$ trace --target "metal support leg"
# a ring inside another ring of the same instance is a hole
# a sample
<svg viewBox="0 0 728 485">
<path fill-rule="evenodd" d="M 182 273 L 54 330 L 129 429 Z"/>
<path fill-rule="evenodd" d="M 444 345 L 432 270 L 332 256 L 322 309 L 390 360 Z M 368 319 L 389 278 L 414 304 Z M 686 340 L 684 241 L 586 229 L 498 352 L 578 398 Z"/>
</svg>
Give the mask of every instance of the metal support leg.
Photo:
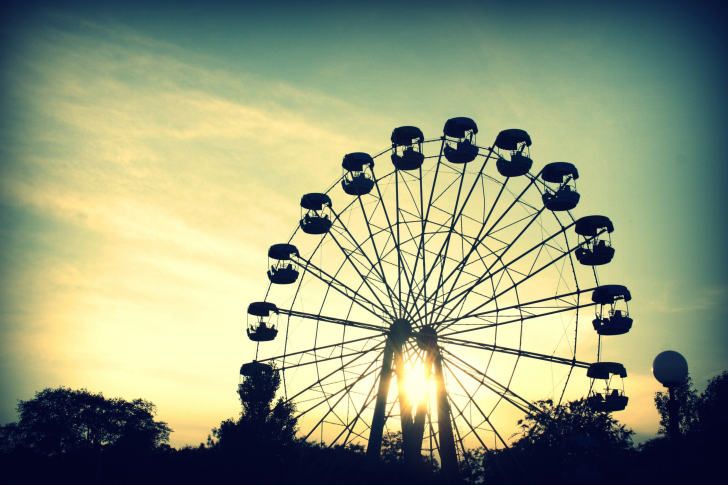
<svg viewBox="0 0 728 485">
<path fill-rule="evenodd" d="M 374 461 L 379 461 L 380 456 L 384 423 L 385 423 L 386 402 L 392 376 L 392 363 L 394 346 L 391 339 L 388 338 L 383 355 L 383 359 L 378 390 L 367 449 L 367 458 Z"/>
<path fill-rule="evenodd" d="M 413 465 L 410 468 L 418 467 L 421 460 L 421 455 L 422 443 L 426 421 L 427 409 L 429 402 L 429 393 L 426 393 L 424 399 L 418 403 L 414 421 L 410 435 L 410 442 L 408 447 L 409 455 L 404 458 Z M 426 381 L 429 381 L 432 373 L 433 361 L 435 353 L 429 350 L 426 354 L 424 373 Z"/>
<path fill-rule="evenodd" d="M 459 475 L 457 456 L 454 437 L 451 420 L 450 408 L 447 391 L 445 387 L 442 365 L 442 357 L 438 348 L 433 351 L 437 352 L 434 361 L 434 367 L 436 384 L 437 400 L 438 425 L 439 433 L 440 455 L 442 469 L 449 483 L 456 483 Z"/>
</svg>

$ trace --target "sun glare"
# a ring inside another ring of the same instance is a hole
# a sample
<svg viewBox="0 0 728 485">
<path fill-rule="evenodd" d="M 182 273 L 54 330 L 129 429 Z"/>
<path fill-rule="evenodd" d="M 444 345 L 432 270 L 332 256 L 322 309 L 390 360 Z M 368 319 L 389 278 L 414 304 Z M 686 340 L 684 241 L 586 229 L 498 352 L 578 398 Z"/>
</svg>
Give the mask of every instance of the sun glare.
<svg viewBox="0 0 728 485">
<path fill-rule="evenodd" d="M 413 406 L 425 400 L 428 392 L 428 385 L 430 381 L 426 378 L 423 365 L 420 363 L 408 369 L 406 375 L 405 389 Z"/>
</svg>

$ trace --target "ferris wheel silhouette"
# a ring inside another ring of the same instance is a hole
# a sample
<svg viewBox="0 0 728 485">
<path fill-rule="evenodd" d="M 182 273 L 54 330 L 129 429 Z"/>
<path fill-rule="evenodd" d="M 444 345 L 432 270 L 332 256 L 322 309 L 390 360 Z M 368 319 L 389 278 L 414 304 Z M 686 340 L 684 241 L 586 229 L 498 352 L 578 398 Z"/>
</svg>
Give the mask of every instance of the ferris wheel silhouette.
<svg viewBox="0 0 728 485">
<path fill-rule="evenodd" d="M 605 216 L 572 217 L 581 197 L 575 186 L 580 173 L 572 163 L 554 162 L 532 174 L 531 137 L 521 129 L 501 130 L 490 147 L 477 145 L 478 126 L 472 119 L 461 117 L 448 120 L 440 137 L 427 140 L 418 128 L 406 125 L 393 130 L 390 147 L 374 156 L 359 152 L 347 154 L 342 161 L 342 176 L 325 192 L 302 195 L 301 216 L 289 241 L 269 247 L 269 284 L 264 301 L 249 304 L 247 335 L 256 344 L 255 359 L 240 368 L 243 380 L 274 364 L 282 373 L 284 399 L 295 403 L 302 436 L 331 446 L 361 443 L 371 459 L 379 459 L 384 431 L 401 431 L 405 462 L 437 459 L 448 476 L 456 476 L 469 447 L 508 446 L 507 437 L 498 431 L 513 415 L 535 409 L 531 400 L 549 396 L 561 403 L 574 376 L 591 378 L 587 400 L 594 409 L 607 412 L 624 409 L 629 399 L 610 382 L 627 376 L 622 364 L 601 361 L 601 336 L 625 334 L 633 325 L 626 306 L 632 295 L 624 285 L 599 285 L 596 267 L 610 262 L 616 253 L 610 242 L 614 224 Z M 588 307 L 596 310 L 590 326 L 582 321 Z M 583 348 L 597 349 L 596 359 L 585 360 Z M 593 386 L 599 380 L 607 381 L 604 395 Z"/>
</svg>

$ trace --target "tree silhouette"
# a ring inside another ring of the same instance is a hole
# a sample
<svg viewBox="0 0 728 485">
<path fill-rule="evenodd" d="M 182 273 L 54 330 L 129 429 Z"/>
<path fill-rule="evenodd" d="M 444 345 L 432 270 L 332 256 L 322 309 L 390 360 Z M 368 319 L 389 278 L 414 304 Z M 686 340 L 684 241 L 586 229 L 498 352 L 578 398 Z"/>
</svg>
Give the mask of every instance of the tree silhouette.
<svg viewBox="0 0 728 485">
<path fill-rule="evenodd" d="M 588 406 L 586 400 L 582 399 L 558 405 L 549 400 L 535 402 L 524 418 L 518 421 L 520 438 L 510 445 L 510 449 L 488 450 L 469 450 L 463 475 L 472 483 L 478 483 L 482 480 L 488 483 L 524 482 L 543 483 L 563 483 L 565 479 L 580 481 L 597 480 L 604 463 L 610 463 L 611 470 L 618 473 L 628 467 L 632 445 L 632 432 L 609 414 L 595 411 Z"/>
<path fill-rule="evenodd" d="M 46 389 L 36 393 L 34 398 L 27 401 L 19 401 L 17 409 L 20 416 L 19 422 L 3 426 L 1 431 L 3 452 L 23 449 L 47 456 L 58 456 L 85 449 L 96 449 L 102 446 L 132 446 L 136 448 L 152 449 L 169 440 L 171 430 L 166 423 L 155 421 L 156 407 L 150 402 L 139 398 L 130 402 L 120 398 L 106 399 L 101 393 L 95 394 L 84 389 L 76 390 L 61 387 L 57 389 Z"/>
<path fill-rule="evenodd" d="M 674 388 L 675 401 L 677 402 L 679 420 L 678 427 L 680 434 L 684 436 L 697 429 L 698 421 L 698 414 L 697 416 L 698 404 L 700 399 L 696 390 L 694 389 L 691 377 L 688 375 L 685 380 Z M 669 403 L 669 391 L 662 391 L 655 394 L 654 402 L 660 416 L 660 427 L 657 434 L 668 435 L 670 423 L 668 401 Z"/>
<path fill-rule="evenodd" d="M 252 481 L 264 480 L 268 483 L 281 483 L 285 481 L 284 473 L 289 469 L 296 456 L 296 441 L 297 421 L 294 415 L 295 406 L 282 398 L 274 399 L 282 380 L 275 365 L 268 367 L 262 366 L 243 378 L 243 382 L 238 387 L 238 393 L 241 403 L 240 417 L 236 420 L 230 418 L 220 423 L 219 427 L 213 429 L 209 444 L 219 455 L 221 473 L 231 479 L 239 475 L 241 465 L 245 466 L 247 478 Z"/>
</svg>

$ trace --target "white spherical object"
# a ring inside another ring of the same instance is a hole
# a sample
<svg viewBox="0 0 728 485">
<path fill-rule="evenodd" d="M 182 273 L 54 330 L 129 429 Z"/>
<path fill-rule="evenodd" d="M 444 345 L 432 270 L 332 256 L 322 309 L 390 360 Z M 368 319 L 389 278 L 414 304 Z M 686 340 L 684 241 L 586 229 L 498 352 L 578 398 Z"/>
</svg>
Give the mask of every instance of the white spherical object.
<svg viewBox="0 0 728 485">
<path fill-rule="evenodd" d="M 675 351 L 664 351 L 657 355 L 653 362 L 652 370 L 655 378 L 667 388 L 680 383 L 688 376 L 688 365 L 686 359 L 679 353 Z"/>
</svg>

